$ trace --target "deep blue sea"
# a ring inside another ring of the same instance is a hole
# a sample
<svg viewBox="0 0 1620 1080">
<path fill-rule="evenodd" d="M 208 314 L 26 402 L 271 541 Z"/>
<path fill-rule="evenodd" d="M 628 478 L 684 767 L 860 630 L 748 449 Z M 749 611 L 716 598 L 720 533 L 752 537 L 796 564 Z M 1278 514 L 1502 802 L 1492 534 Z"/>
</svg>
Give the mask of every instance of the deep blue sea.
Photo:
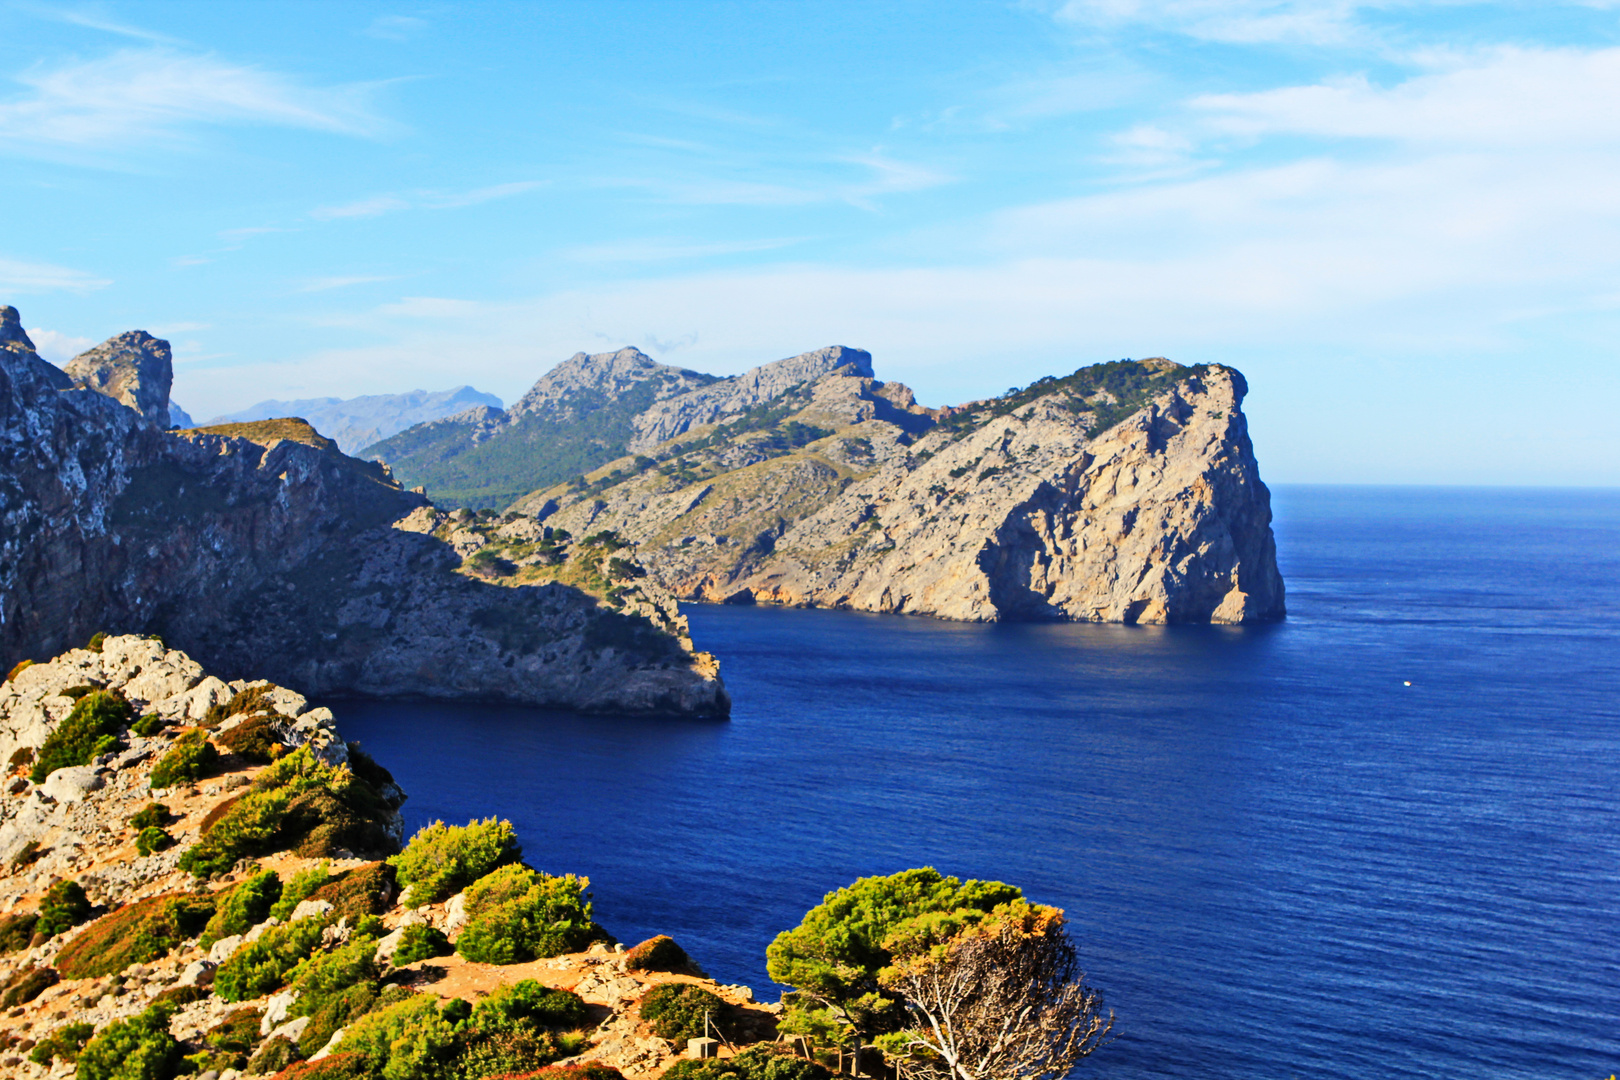
<svg viewBox="0 0 1620 1080">
<path fill-rule="evenodd" d="M 950 874 L 1001 879 L 1067 911 L 1090 978 L 1117 1013 L 1117 1035 L 1079 1073 L 1111 1078 L 1603 1078 L 1620 1069 L 1620 491 L 1282 487 L 1273 494 L 1290 617 L 1281 625 L 1243 628 L 956 624 L 920 618 L 758 608 L 688 607 L 695 639 L 720 656 L 736 708 L 731 723 L 655 722 L 487 707 L 337 703 L 338 717 L 406 786 L 408 826 L 494 814 L 514 820 L 532 864 L 592 877 L 598 919 L 623 940 L 670 932 L 715 976 L 769 993 L 763 949 L 828 891 L 860 876 L 931 864 Z"/>
</svg>

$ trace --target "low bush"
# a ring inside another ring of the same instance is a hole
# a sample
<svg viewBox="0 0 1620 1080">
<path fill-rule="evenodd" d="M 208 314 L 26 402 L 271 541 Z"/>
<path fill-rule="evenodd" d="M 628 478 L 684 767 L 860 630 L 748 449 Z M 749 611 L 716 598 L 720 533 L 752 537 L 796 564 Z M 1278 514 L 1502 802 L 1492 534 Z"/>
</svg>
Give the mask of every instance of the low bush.
<svg viewBox="0 0 1620 1080">
<path fill-rule="evenodd" d="M 144 808 L 129 819 L 129 824 L 136 829 L 142 829 L 167 825 L 172 818 L 168 808 L 165 804 L 153 801 L 147 804 Z"/>
<path fill-rule="evenodd" d="M 338 1028 L 345 1028 L 377 1007 L 380 995 L 380 984 L 372 980 L 352 985 L 321 998 L 318 1003 L 305 1004 L 301 999 L 297 1004 L 305 1008 L 298 1014 L 309 1016 L 311 1021 L 299 1038 L 299 1050 L 306 1058 L 324 1048 Z"/>
<path fill-rule="evenodd" d="M 45 854 L 49 849 L 42 850 L 39 840 L 29 840 L 12 859 L 11 866 L 14 871 L 30 865 Z"/>
<path fill-rule="evenodd" d="M 162 828 L 153 826 L 142 829 L 137 836 L 136 843 L 137 854 L 143 857 L 165 849 L 173 844 L 173 838 Z"/>
<path fill-rule="evenodd" d="M 34 664 L 34 661 L 26 659 L 19 662 L 11 669 L 0 683 L 8 683 L 12 681 L 24 670 Z"/>
<path fill-rule="evenodd" d="M 240 1069 L 247 1064 L 249 1055 L 258 1039 L 262 1012 L 253 1008 L 241 1008 L 232 1011 L 219 1023 L 205 1033 L 197 1040 L 203 1049 L 186 1057 L 192 1071 L 200 1073 L 210 1070 Z"/>
<path fill-rule="evenodd" d="M 217 763 L 218 753 L 202 729 L 194 729 L 181 735 L 153 768 L 149 786 L 154 789 L 169 788 L 178 784 L 194 782 L 210 772 Z"/>
<path fill-rule="evenodd" d="M 304 1061 L 293 1064 L 278 1075 L 276 1080 L 370 1080 L 379 1074 L 372 1070 L 370 1063 L 363 1055 L 348 1051 L 332 1054 L 318 1061 Z M 399 1080 L 405 1080 L 410 1074 L 399 1074 Z M 387 1080 L 395 1080 L 391 1074 Z"/>
<path fill-rule="evenodd" d="M 411 908 L 444 900 L 501 866 L 516 863 L 521 857 L 521 850 L 510 822 L 493 818 L 469 822 L 467 826 L 447 826 L 441 821 L 434 821 L 417 832 L 402 853 L 388 860 L 396 869 L 400 883 L 410 889 L 405 901 Z"/>
<path fill-rule="evenodd" d="M 346 1031 L 341 1045 L 347 1053 L 355 1053 L 365 1058 L 371 1075 L 391 1080 L 455 1080 L 454 1064 L 459 1050 L 457 1035 L 453 1026 L 440 1012 L 432 995 L 418 994 L 391 1006 L 377 1009 L 362 1018 Z"/>
<path fill-rule="evenodd" d="M 261 684 L 236 692 L 229 701 L 210 706 L 202 723 L 203 727 L 213 728 L 230 717 L 245 714 L 276 714 L 271 700 L 275 688 L 270 684 Z"/>
<path fill-rule="evenodd" d="M 379 970 L 374 958 L 377 945 L 376 936 L 363 935 L 331 953 L 313 955 L 290 974 L 288 983 L 299 994 L 292 1008 L 292 1015 L 312 1018 L 299 1040 L 300 1050 L 307 1056 L 320 1050 L 338 1028 L 350 1025 L 375 1007 L 380 994 Z"/>
<path fill-rule="evenodd" d="M 25 746 L 14 751 L 8 761 L 8 773 L 27 769 L 33 765 L 36 757 L 35 749 Z"/>
<path fill-rule="evenodd" d="M 531 1026 L 553 1030 L 567 1030 L 581 1027 L 588 1019 L 587 1007 L 579 996 L 566 990 L 547 988 L 532 978 L 501 986 L 477 1002 L 469 1019 L 470 1026 L 486 1030 L 502 1030 Z"/>
<path fill-rule="evenodd" d="M 324 861 L 296 872 L 283 888 L 280 897 L 271 910 L 270 915 L 285 922 L 299 903 L 333 880 L 328 863 Z"/>
<path fill-rule="evenodd" d="M 322 763 L 306 746 L 282 757 L 261 772 L 249 792 L 236 800 L 219 818 L 205 827 L 201 841 L 182 855 L 180 866 L 199 877 L 212 877 L 225 872 L 241 858 L 290 849 L 303 857 L 323 857 L 345 852 L 391 850 L 395 846 L 389 828 L 393 810 L 378 792 L 346 766 L 334 767 Z"/>
<path fill-rule="evenodd" d="M 90 638 L 85 647 L 89 651 L 100 654 L 103 650 L 103 644 L 108 635 L 104 632 L 97 632 Z"/>
<path fill-rule="evenodd" d="M 144 737 L 150 737 L 154 736 L 166 728 L 168 723 L 165 719 L 155 714 L 148 714 L 141 717 L 132 724 L 130 729 L 134 734 Z"/>
<path fill-rule="evenodd" d="M 397 786 L 392 774 L 384 767 L 376 762 L 362 747 L 359 741 L 351 741 L 346 744 L 350 767 L 356 775 L 380 791 L 389 786 Z"/>
<path fill-rule="evenodd" d="M 36 1044 L 29 1056 L 30 1061 L 48 1067 L 55 1058 L 70 1063 L 76 1062 L 81 1051 L 94 1034 L 94 1027 L 91 1023 L 67 1023 Z"/>
<path fill-rule="evenodd" d="M 165 1004 L 177 1009 L 181 1008 L 188 1004 L 208 998 L 210 994 L 209 988 L 205 986 L 187 985 L 178 985 L 161 992 L 151 1000 L 153 1004 Z"/>
<path fill-rule="evenodd" d="M 250 1060 L 245 1072 L 249 1075 L 268 1075 L 280 1073 L 294 1063 L 300 1061 L 302 1056 L 296 1045 L 284 1036 L 277 1036 L 264 1043 Z"/>
<path fill-rule="evenodd" d="M 392 956 L 392 963 L 396 966 L 404 966 L 420 960 L 449 955 L 456 951 L 442 932 L 428 924 L 416 924 L 406 928 Z"/>
<path fill-rule="evenodd" d="M 284 753 L 286 749 L 274 721 L 268 716 L 261 715 L 252 717 L 217 736 L 219 743 L 229 752 L 247 761 L 262 764 L 268 764 Z"/>
<path fill-rule="evenodd" d="M 673 972 L 695 972 L 699 970 L 689 956 L 673 939 L 666 935 L 659 935 L 644 941 L 627 951 L 623 959 L 623 966 L 626 971 Z"/>
<path fill-rule="evenodd" d="M 70 879 L 57 882 L 50 886 L 41 900 L 38 921 L 35 927 L 35 933 L 50 939 L 84 921 L 90 914 L 91 906 L 83 888 L 75 881 Z"/>
<path fill-rule="evenodd" d="M 287 980 L 290 973 L 320 946 L 322 932 L 331 920 L 314 917 L 267 929 L 257 940 L 242 946 L 217 969 L 213 986 L 216 994 L 227 1002 L 242 1001 L 278 990 Z"/>
<path fill-rule="evenodd" d="M 133 714 L 132 708 L 118 691 L 94 690 L 79 698 L 69 715 L 52 731 L 38 751 L 30 775 L 32 783 L 43 783 L 50 773 L 61 768 L 88 764 L 98 755 L 117 745 L 117 736 L 127 725 Z"/>
<path fill-rule="evenodd" d="M 8 1009 L 32 1000 L 49 987 L 61 980 L 57 970 L 49 967 L 28 967 L 17 970 L 0 989 L 0 1008 Z"/>
<path fill-rule="evenodd" d="M 29 946 L 38 921 L 38 915 L 34 913 L 14 913 L 0 918 L 0 955 L 9 954 Z"/>
<path fill-rule="evenodd" d="M 98 919 L 63 948 L 57 959 L 57 967 L 69 978 L 86 978 L 117 973 L 133 963 L 144 963 L 163 957 L 183 941 L 200 933 L 206 926 L 214 912 L 214 897 L 189 894 L 165 894 L 131 904 Z"/>
<path fill-rule="evenodd" d="M 556 1034 L 527 1027 L 489 1031 L 473 1029 L 462 1034 L 453 1072 L 461 1080 L 483 1080 L 488 1077 L 536 1070 L 565 1056 Z"/>
<path fill-rule="evenodd" d="M 265 870 L 232 887 L 217 894 L 217 906 L 202 935 L 200 946 L 206 949 L 219 939 L 244 933 L 267 918 L 282 892 L 280 877 L 272 870 Z"/>
<path fill-rule="evenodd" d="M 173 1009 L 163 1006 L 153 1006 L 137 1016 L 109 1024 L 91 1039 L 81 1052 L 77 1064 L 76 1080 L 171 1080 L 181 1062 L 181 1047 L 168 1031 Z"/>
<path fill-rule="evenodd" d="M 499 964 L 511 964 L 580 950 L 606 935 L 591 921 L 591 902 L 586 891 L 590 880 L 570 874 L 556 877 L 541 874 L 521 865 L 508 865 L 478 880 L 465 891 L 465 908 L 468 921 L 457 942 L 458 953 L 472 961 Z"/>
<path fill-rule="evenodd" d="M 390 908 L 389 902 L 394 893 L 394 869 L 385 862 L 378 862 L 360 866 L 336 876 L 316 889 L 309 895 L 310 899 L 325 900 L 333 904 L 333 915 L 347 916 L 352 924 L 367 915 L 381 915 Z"/>
<path fill-rule="evenodd" d="M 639 1007 L 639 1017 L 648 1022 L 659 1037 L 679 1042 L 708 1035 L 705 1017 L 722 1023 L 730 1009 L 722 998 L 696 985 L 680 983 L 666 983 L 655 987 L 645 995 Z"/>
<path fill-rule="evenodd" d="M 530 1072 L 506 1074 L 491 1080 L 624 1080 L 623 1074 L 617 1069 L 596 1063 L 552 1065 Z"/>
<path fill-rule="evenodd" d="M 820 1064 L 797 1056 L 782 1044 L 767 1043 L 750 1046 L 729 1059 L 679 1060 L 664 1073 L 665 1080 L 830 1080 L 832 1073 Z"/>
</svg>

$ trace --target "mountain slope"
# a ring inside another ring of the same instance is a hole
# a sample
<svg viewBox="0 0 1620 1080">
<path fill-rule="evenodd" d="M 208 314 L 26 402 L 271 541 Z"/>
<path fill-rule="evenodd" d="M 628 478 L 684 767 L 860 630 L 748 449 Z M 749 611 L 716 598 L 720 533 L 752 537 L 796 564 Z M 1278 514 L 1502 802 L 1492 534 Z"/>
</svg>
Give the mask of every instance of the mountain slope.
<svg viewBox="0 0 1620 1080">
<path fill-rule="evenodd" d="M 535 491 L 513 507 L 573 533 L 612 530 L 639 544 L 642 560 L 663 584 L 683 598 L 733 602 L 765 602 L 932 614 L 957 619 L 1069 619 L 1124 622 L 1239 622 L 1278 618 L 1285 608 L 1270 527 L 1269 493 L 1261 482 L 1240 405 L 1247 386 L 1235 370 L 1149 361 L 1097 365 L 986 401 L 937 412 L 920 408 L 907 389 L 849 368 L 798 385 L 721 424 L 689 427 L 678 437 L 613 463 L 577 483 Z"/>
<path fill-rule="evenodd" d="M 351 453 L 413 426 L 482 406 L 499 409 L 502 403 L 498 397 L 464 385 L 447 391 L 429 392 L 418 390 L 403 394 L 362 396 L 348 399 L 331 397 L 285 401 L 265 400 L 240 411 L 216 417 L 208 421 L 209 425 L 250 422 L 285 417 L 301 417 L 335 442 L 346 453 Z"/>
<path fill-rule="evenodd" d="M 427 500 L 400 487 L 379 464 L 350 457 L 300 419 L 284 419 L 180 432 L 166 432 L 168 382 L 142 381 L 145 414 L 87 386 L 128 387 L 130 371 L 80 370 L 82 385 L 38 357 L 11 307 L 0 307 L 0 667 L 83 642 L 96 632 L 153 632 L 226 673 L 264 673 L 305 693 L 493 699 L 602 711 L 724 716 L 730 706 L 711 657 L 694 653 L 675 605 L 649 580 L 607 596 L 561 581 L 514 589 L 480 579 L 450 543 L 414 527 Z M 606 553 L 580 550 L 564 557 L 605 560 Z M 573 577 L 586 581 L 598 567 L 580 566 Z"/>
<path fill-rule="evenodd" d="M 871 372 L 868 354 L 834 346 L 760 367 L 725 379 L 658 364 L 634 348 L 596 355 L 577 354 L 542 377 L 531 391 L 508 411 L 474 410 L 405 431 L 365 449 L 361 455 L 386 461 L 406 486 L 424 485 L 440 505 L 503 507 L 529 492 L 586 474 L 622 456 L 718 418 L 738 414 L 841 367 Z"/>
</svg>

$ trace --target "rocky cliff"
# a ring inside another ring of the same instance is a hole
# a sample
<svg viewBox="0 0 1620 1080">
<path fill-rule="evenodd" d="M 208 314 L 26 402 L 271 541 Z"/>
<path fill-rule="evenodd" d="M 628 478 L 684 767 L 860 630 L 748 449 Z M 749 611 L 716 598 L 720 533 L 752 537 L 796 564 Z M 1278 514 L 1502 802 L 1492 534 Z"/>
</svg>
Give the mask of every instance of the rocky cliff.
<svg viewBox="0 0 1620 1080">
<path fill-rule="evenodd" d="M 1239 373 L 1221 366 L 1187 368 L 1162 360 L 1099 365 L 990 400 L 939 411 L 920 408 L 905 387 L 875 380 L 866 354 L 845 350 L 832 370 L 748 401 L 746 411 L 687 410 L 686 399 L 712 395 L 721 384 L 661 402 L 646 431 L 679 430 L 676 437 L 609 465 L 579 482 L 534 492 L 513 507 L 571 533 L 610 531 L 635 542 L 652 574 L 679 597 L 720 602 L 763 602 L 926 614 L 962 620 L 1053 619 L 1139 623 L 1264 621 L 1284 615 L 1284 586 L 1277 570 L 1268 503 L 1241 408 L 1247 387 Z"/>
<path fill-rule="evenodd" d="M 499 864 L 490 858 L 427 902 L 412 901 L 394 855 L 404 839 L 403 792 L 385 768 L 342 737 L 333 715 L 296 692 L 263 680 L 227 682 L 191 657 L 152 638 L 126 634 L 28 666 L 0 681 L 0 1064 L 0 1076 L 39 1078 L 99 1077 L 308 1076 L 295 1062 L 334 1058 L 327 1076 L 437 1076 L 455 1080 L 523 1074 L 566 1058 L 593 1064 L 592 1080 L 657 1075 L 685 1049 L 657 1035 L 637 1007 L 650 989 L 669 983 L 699 985 L 725 1002 L 725 1034 L 734 1044 L 773 1039 L 780 1006 L 757 1004 L 747 987 L 716 985 L 676 949 L 677 962 L 645 963 L 646 949 L 627 951 L 596 925 L 563 924 L 567 945 L 477 963 L 454 951 L 492 919 L 467 886 Z M 549 1007 L 567 1006 L 566 1023 L 536 1022 L 520 1007 L 499 1026 L 443 1023 L 425 1066 L 406 1040 L 355 1038 L 360 1022 L 391 1010 L 449 1016 L 492 994 L 538 994 Z M 105 726 L 95 747 L 77 742 L 68 732 L 98 709 Z"/>
<path fill-rule="evenodd" d="M 648 580 L 607 597 L 559 581 L 514 588 L 481 579 L 445 540 L 410 528 L 407 521 L 427 500 L 403 489 L 380 465 L 348 457 L 302 421 L 285 420 L 166 433 L 168 384 L 152 385 L 149 368 L 76 381 L 38 357 L 11 308 L 0 308 L 0 665 L 61 650 L 100 631 L 156 633 L 232 679 L 252 671 L 307 693 L 494 699 L 591 710 L 724 716 L 730 706 L 711 657 L 694 653 L 675 605 Z M 138 412 L 90 385 L 132 393 L 148 413 Z M 117 368 L 126 335 L 95 351 Z"/>
</svg>

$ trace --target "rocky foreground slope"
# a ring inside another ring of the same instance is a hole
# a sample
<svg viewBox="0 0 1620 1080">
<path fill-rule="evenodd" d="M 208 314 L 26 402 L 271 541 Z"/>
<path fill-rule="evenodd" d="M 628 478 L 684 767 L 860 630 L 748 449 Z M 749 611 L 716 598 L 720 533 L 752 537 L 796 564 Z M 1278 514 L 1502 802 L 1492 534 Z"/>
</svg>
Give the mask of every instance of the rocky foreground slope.
<svg viewBox="0 0 1620 1080">
<path fill-rule="evenodd" d="M 474 832 L 486 843 L 455 848 L 441 829 L 399 857 L 404 795 L 384 768 L 341 738 L 329 710 L 310 707 L 303 695 L 267 682 L 227 682 L 155 637 L 109 637 L 10 673 L 0 690 L 0 1057 L 0 1075 L 104 1080 L 259 1075 L 474 1079 L 572 1061 L 594 1063 L 596 1071 L 552 1073 L 553 1080 L 613 1080 L 613 1067 L 633 1077 L 660 1072 L 686 1044 L 658 1035 L 645 1004 L 656 990 L 710 1004 L 730 1041 L 772 1037 L 778 1007 L 755 1004 L 747 988 L 715 985 L 664 938 L 626 953 L 593 921 L 584 878 L 540 875 L 517 863 L 522 851 L 493 819 Z M 532 923 L 535 895 L 546 896 L 550 922 Z M 303 1061 L 332 1060 L 318 1072 Z"/>
<path fill-rule="evenodd" d="M 1283 582 L 1277 569 L 1268 491 L 1262 482 L 1241 406 L 1247 387 L 1240 373 L 1222 366 L 1183 367 L 1161 359 L 1099 365 L 957 409 L 923 409 L 905 386 L 876 380 L 867 353 L 835 347 L 758 369 L 744 376 L 666 395 L 624 421 L 626 454 L 568 482 L 533 491 L 512 508 L 563 534 L 611 533 L 637 544 L 640 558 L 660 584 L 682 599 L 837 607 L 982 621 L 1051 619 L 1136 623 L 1236 623 L 1280 618 L 1285 611 Z M 502 540 L 491 536 L 487 557 L 500 557 Z"/>
<path fill-rule="evenodd" d="M 587 545 L 571 545 L 558 559 L 587 562 L 574 577 L 605 584 L 595 592 L 557 580 L 519 588 L 498 586 L 474 573 L 451 543 L 413 526 L 412 513 L 429 509 L 425 497 L 404 489 L 382 466 L 348 457 L 301 420 L 283 420 L 167 432 L 170 369 L 166 344 L 139 333 L 124 335 L 58 369 L 39 358 L 12 308 L 0 306 L 0 666 L 61 650 L 100 631 L 157 633 L 229 678 L 263 675 L 305 693 L 505 700 L 586 710 L 720 716 L 730 708 L 712 657 L 695 652 L 674 602 L 622 554 Z"/>
</svg>

